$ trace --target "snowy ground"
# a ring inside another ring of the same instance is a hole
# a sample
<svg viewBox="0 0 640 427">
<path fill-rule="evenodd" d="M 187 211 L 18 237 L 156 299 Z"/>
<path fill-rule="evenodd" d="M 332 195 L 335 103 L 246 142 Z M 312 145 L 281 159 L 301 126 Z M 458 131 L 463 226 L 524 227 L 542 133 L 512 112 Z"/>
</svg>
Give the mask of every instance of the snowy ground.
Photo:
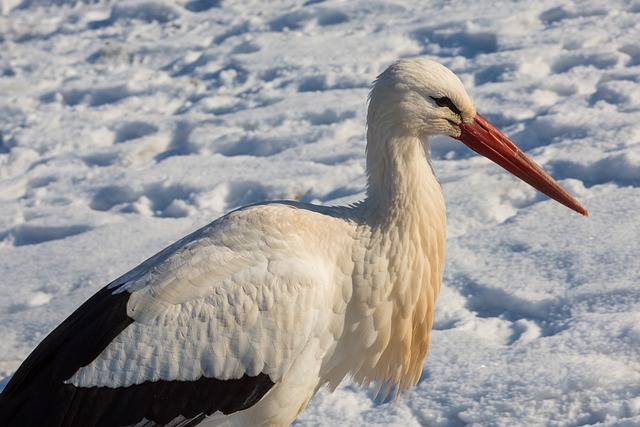
<svg viewBox="0 0 640 427">
<path fill-rule="evenodd" d="M 0 0 L 0 389 L 34 346 L 81 302 L 111 280 L 181 236 L 237 206 L 266 199 L 292 199 L 327 204 L 358 200 L 364 192 L 364 118 L 368 85 L 395 58 L 422 55 L 437 59 L 459 74 L 481 111 L 576 195 L 591 212 L 586 219 L 545 198 L 457 142 L 442 138 L 433 141 L 432 154 L 448 202 L 449 238 L 445 284 L 437 308 L 437 321 L 421 382 L 411 395 L 396 405 L 374 401 L 372 394 L 346 383 L 335 394 L 319 394 L 295 424 L 299 426 L 640 426 L 640 123 L 640 1 L 479 1 L 439 0 L 421 3 L 408 0 L 338 1 L 295 1 L 142 0 L 134 1 Z"/>
</svg>

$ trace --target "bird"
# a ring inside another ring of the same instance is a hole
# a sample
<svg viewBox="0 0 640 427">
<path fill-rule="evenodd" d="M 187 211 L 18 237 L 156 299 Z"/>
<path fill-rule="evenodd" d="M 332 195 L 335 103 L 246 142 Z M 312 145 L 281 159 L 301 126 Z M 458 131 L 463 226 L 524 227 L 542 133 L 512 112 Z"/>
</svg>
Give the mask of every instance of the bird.
<svg viewBox="0 0 640 427">
<path fill-rule="evenodd" d="M 434 304 L 441 287 L 444 265 L 446 220 L 444 198 L 429 155 L 429 138 L 440 134 L 456 139 L 558 202 L 585 216 L 588 211 L 479 112 L 457 76 L 442 64 L 426 58 L 404 58 L 393 63 L 374 80 L 368 99 L 366 142 L 366 189 L 364 199 L 351 205 L 328 207 L 293 201 L 262 202 L 236 209 L 171 245 L 99 290 L 46 337 L 17 369 L 0 396 L 0 426 L 193 426 L 202 422 L 218 426 L 287 426 L 295 420 L 321 388 L 334 391 L 345 377 L 385 398 L 398 398 L 409 393 L 421 376 L 434 320 Z"/>
</svg>

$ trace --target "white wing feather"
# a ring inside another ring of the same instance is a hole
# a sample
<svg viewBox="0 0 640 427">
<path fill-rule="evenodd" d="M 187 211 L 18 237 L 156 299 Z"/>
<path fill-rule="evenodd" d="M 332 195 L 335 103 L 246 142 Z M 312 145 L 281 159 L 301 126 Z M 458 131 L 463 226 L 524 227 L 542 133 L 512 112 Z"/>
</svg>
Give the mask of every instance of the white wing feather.
<svg viewBox="0 0 640 427">
<path fill-rule="evenodd" d="M 286 205 L 275 204 L 252 207 L 234 212 L 186 237 L 112 283 L 115 292 L 131 292 L 127 315 L 135 320 L 90 364 L 80 369 L 67 382 L 79 386 L 125 386 L 159 380 L 196 380 L 202 376 L 221 379 L 232 379 L 265 373 L 275 382 L 280 381 L 317 329 L 319 321 L 327 322 L 327 310 L 331 310 L 332 275 L 331 266 L 317 258 L 324 250 L 321 244 L 310 250 L 305 221 L 299 217 L 320 215 Z"/>
</svg>

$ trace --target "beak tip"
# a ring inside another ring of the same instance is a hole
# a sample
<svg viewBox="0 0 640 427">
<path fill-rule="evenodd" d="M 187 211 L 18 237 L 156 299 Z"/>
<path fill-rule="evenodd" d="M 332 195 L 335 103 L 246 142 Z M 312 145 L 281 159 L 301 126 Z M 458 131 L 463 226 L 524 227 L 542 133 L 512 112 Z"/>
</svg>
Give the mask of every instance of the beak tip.
<svg viewBox="0 0 640 427">
<path fill-rule="evenodd" d="M 587 209 L 585 208 L 578 202 L 575 199 L 571 198 L 570 203 L 565 203 L 561 201 L 560 203 L 561 203 L 568 207 L 577 213 L 583 216 L 588 217 L 589 213 Z M 558 201 L 560 200 L 555 199 Z"/>
</svg>

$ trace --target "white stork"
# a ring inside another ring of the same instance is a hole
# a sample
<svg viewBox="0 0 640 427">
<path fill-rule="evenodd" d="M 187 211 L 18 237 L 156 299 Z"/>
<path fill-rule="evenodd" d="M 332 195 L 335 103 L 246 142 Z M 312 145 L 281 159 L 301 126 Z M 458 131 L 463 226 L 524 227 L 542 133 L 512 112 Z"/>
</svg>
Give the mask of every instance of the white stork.
<svg viewBox="0 0 640 427">
<path fill-rule="evenodd" d="M 459 79 L 444 66 L 426 59 L 404 59 L 393 64 L 377 78 L 370 93 L 366 161 L 368 178 L 366 198 L 354 206 L 328 207 L 285 201 L 262 203 L 238 209 L 183 238 L 100 290 L 43 340 L 12 377 L 0 398 L 0 426 L 192 426 L 201 422 L 229 426 L 284 426 L 292 423 L 322 386 L 334 390 L 347 375 L 365 387 L 372 385 L 385 395 L 392 389 L 396 398 L 416 385 L 428 350 L 436 300 L 441 284 L 445 250 L 445 207 L 442 193 L 428 157 L 428 138 L 440 134 L 456 138 L 555 200 L 586 216 L 587 211 L 565 190 L 478 113 Z"/>
</svg>

